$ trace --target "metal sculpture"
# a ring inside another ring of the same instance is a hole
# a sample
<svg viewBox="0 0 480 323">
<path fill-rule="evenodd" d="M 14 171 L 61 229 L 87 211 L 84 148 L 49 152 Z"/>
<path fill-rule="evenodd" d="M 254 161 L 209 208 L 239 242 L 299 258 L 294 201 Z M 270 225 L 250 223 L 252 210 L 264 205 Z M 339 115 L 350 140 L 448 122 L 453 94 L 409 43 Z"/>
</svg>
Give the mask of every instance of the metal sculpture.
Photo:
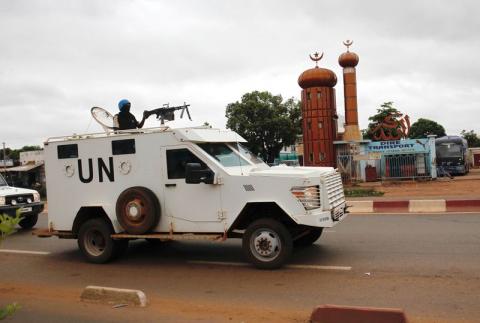
<svg viewBox="0 0 480 323">
<path fill-rule="evenodd" d="M 311 54 L 310 56 L 309 54 L 310 59 L 316 63 L 316 67 L 318 68 L 318 61 L 320 61 L 323 57 L 324 53 L 322 52 L 321 56 L 318 52 L 316 52 L 312 55 L 314 56 L 313 58 Z"/>
<path fill-rule="evenodd" d="M 347 52 L 349 52 L 349 47 L 353 44 L 353 40 L 347 40 L 342 43 L 347 47 Z"/>
<path fill-rule="evenodd" d="M 403 138 L 407 138 L 410 130 L 410 119 L 408 115 L 403 116 L 403 113 L 398 113 L 394 114 L 389 114 L 385 117 L 383 121 L 378 123 L 377 125 L 370 130 L 372 137 L 375 141 L 383 141 L 398 140 Z"/>
</svg>

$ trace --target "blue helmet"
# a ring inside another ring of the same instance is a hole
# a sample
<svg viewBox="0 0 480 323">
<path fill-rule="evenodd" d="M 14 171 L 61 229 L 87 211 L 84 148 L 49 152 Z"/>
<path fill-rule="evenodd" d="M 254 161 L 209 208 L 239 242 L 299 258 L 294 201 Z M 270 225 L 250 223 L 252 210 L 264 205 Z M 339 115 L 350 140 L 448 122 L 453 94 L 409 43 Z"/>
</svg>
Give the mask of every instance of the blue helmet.
<svg viewBox="0 0 480 323">
<path fill-rule="evenodd" d="M 123 109 L 125 105 L 130 104 L 130 103 L 127 99 L 123 99 L 119 101 L 118 106 L 120 111 L 122 111 L 122 109 Z"/>
</svg>

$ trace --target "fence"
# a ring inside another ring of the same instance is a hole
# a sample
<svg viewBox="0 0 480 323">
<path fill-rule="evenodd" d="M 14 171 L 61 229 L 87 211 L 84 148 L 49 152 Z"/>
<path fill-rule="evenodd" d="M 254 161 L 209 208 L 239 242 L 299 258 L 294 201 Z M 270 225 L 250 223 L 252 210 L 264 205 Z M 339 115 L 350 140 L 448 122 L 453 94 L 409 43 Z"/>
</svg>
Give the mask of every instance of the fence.
<svg viewBox="0 0 480 323">
<path fill-rule="evenodd" d="M 342 180 L 346 183 L 354 181 L 361 181 L 365 179 L 363 170 L 361 169 L 369 165 L 376 168 L 377 179 L 381 180 L 394 179 L 404 179 L 427 178 L 431 178 L 431 168 L 429 154 L 427 153 L 418 153 L 414 154 L 381 155 L 381 159 L 373 160 L 355 160 L 354 155 L 348 154 L 341 154 L 337 155 L 337 167 L 342 175 Z"/>
<path fill-rule="evenodd" d="M 361 175 L 360 162 L 354 159 L 353 155 L 347 154 L 343 154 L 341 155 L 337 155 L 337 167 L 342 177 L 342 181 L 345 183 L 348 183 L 356 181 L 362 181 Z"/>
</svg>

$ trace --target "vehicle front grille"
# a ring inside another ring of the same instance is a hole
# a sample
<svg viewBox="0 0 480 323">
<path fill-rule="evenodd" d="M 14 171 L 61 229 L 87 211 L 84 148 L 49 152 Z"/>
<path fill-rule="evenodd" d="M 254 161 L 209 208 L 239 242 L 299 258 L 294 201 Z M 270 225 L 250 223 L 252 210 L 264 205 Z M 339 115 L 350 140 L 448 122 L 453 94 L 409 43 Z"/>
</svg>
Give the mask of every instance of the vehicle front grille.
<svg viewBox="0 0 480 323">
<path fill-rule="evenodd" d="M 16 203 L 17 205 L 21 204 L 25 204 L 29 203 L 26 201 L 29 199 L 33 202 L 34 199 L 33 194 L 20 194 L 18 195 L 12 195 L 6 196 L 6 205 L 12 205 L 12 200 L 16 202 L 13 202 L 14 205 Z"/>
<path fill-rule="evenodd" d="M 344 203 L 345 199 L 343 187 L 341 176 L 338 172 L 325 176 L 325 181 L 330 208 L 333 209 Z"/>
</svg>

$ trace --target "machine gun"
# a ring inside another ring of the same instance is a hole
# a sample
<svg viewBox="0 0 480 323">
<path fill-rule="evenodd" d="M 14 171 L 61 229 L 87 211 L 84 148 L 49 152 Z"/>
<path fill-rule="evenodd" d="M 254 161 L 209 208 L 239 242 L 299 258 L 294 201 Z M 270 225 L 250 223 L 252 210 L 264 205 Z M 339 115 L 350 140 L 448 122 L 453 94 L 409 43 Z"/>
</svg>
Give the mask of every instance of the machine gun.
<svg viewBox="0 0 480 323">
<path fill-rule="evenodd" d="M 192 121 L 188 108 L 191 105 L 184 103 L 183 105 L 179 106 L 170 107 L 168 103 L 163 105 L 163 107 L 151 110 L 148 110 L 144 112 L 145 118 L 147 118 L 155 113 L 157 120 L 160 120 L 162 125 L 164 125 L 165 120 L 169 121 L 173 121 L 175 119 L 174 112 L 174 111 L 181 110 L 180 118 L 184 118 L 183 117 L 185 110 L 190 121 Z"/>
</svg>

